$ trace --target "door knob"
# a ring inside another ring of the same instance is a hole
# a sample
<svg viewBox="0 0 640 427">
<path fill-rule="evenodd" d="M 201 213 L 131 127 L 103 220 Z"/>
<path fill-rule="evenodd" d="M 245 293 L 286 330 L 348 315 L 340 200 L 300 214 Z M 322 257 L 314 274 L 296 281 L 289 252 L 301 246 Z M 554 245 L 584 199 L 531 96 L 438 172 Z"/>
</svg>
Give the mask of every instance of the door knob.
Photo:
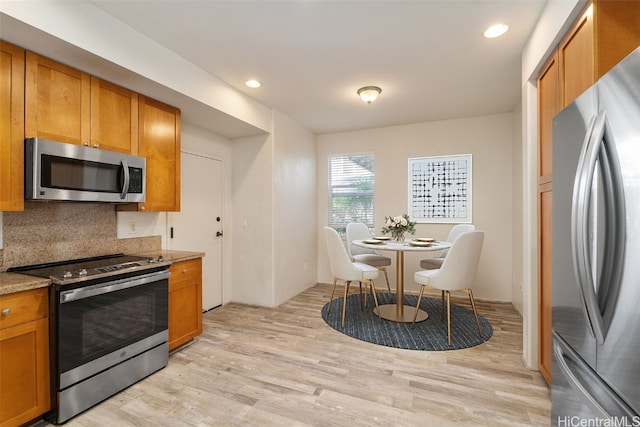
<svg viewBox="0 0 640 427">
<path fill-rule="evenodd" d="M 217 233 L 216 231 L 216 235 L 217 237 L 221 237 L 223 236 L 223 232 L 222 231 L 218 231 Z"/>
</svg>

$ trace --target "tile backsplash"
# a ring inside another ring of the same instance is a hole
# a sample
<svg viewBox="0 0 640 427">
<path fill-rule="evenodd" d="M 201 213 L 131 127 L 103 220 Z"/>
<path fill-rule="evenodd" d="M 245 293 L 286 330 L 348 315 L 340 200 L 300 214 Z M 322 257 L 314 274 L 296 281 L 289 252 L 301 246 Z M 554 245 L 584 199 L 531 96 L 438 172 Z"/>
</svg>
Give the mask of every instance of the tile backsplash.
<svg viewBox="0 0 640 427">
<path fill-rule="evenodd" d="M 117 253 L 121 252 L 130 253 L 161 249 L 161 236 L 156 236 L 127 239 L 117 239 L 117 217 L 115 205 L 92 203 L 27 202 L 23 212 L 3 212 L 3 229 L 4 249 L 0 251 L 0 272 L 11 267 Z"/>
</svg>

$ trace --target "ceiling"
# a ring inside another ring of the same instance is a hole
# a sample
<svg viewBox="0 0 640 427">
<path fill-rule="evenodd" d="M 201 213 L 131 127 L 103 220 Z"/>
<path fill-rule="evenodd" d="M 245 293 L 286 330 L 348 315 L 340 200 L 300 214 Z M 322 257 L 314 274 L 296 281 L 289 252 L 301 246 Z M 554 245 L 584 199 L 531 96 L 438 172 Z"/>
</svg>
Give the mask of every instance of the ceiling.
<svg viewBox="0 0 640 427">
<path fill-rule="evenodd" d="M 521 92 L 521 52 L 544 6 L 543 0 L 339 1 L 300 0 L 280 1 L 207 1 L 92 0 L 94 4 L 111 15 L 261 103 L 280 111 L 315 133 L 326 133 L 510 112 L 517 106 Z M 373 104 L 364 104 L 356 94 L 358 87 L 373 84 L 382 88 L 382 95 Z M 485 27 L 498 22 L 506 23 L 511 28 L 505 36 L 491 40 L 481 37 Z M 248 78 L 262 81 L 262 87 L 253 90 L 243 84 Z"/>
</svg>

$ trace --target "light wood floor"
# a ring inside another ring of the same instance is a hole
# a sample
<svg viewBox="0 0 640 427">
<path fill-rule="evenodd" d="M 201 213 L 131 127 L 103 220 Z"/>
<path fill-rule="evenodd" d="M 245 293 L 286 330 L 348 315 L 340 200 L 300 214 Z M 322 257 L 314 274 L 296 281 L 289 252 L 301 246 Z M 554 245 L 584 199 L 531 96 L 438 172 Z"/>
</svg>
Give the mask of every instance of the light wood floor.
<svg viewBox="0 0 640 427">
<path fill-rule="evenodd" d="M 314 426 L 548 426 L 550 415 L 548 389 L 539 373 L 525 368 L 522 362 L 522 319 L 510 304 L 478 303 L 478 309 L 493 325 L 494 335 L 488 342 L 470 349 L 441 352 L 426 352 L 394 349 L 362 342 L 343 335 L 326 325 L 320 315 L 320 309 L 328 300 L 331 288 L 326 285 L 317 285 L 275 309 L 230 304 L 203 315 L 204 333 L 194 344 L 172 355 L 166 368 L 73 419 L 66 426 Z"/>
</svg>

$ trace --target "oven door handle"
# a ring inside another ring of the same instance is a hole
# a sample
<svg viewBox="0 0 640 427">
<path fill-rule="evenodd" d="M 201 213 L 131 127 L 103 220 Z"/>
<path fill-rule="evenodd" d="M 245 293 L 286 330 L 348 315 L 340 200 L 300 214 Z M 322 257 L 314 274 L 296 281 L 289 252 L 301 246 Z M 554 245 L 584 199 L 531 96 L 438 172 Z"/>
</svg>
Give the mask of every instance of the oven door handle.
<svg viewBox="0 0 640 427">
<path fill-rule="evenodd" d="M 132 277 L 98 284 L 86 287 L 60 292 L 60 302 L 61 304 L 121 290 L 143 285 L 163 280 L 169 278 L 170 274 L 169 270 L 164 270 L 143 275 L 131 278 Z"/>
</svg>

